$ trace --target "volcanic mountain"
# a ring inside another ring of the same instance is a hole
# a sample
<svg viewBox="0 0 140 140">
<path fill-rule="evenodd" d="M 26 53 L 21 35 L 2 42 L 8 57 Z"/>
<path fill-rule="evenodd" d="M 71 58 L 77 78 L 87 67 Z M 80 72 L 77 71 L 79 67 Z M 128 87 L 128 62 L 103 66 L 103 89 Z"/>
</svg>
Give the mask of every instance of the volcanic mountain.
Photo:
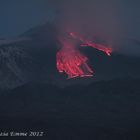
<svg viewBox="0 0 140 140">
<path fill-rule="evenodd" d="M 131 56 L 112 51 L 111 56 L 107 56 L 104 52 L 99 50 L 95 48 L 92 48 L 87 45 L 86 47 L 77 47 L 77 51 L 81 53 L 85 58 L 88 58 L 87 65 L 92 69 L 94 73 L 92 77 L 86 77 L 82 76 L 69 79 L 66 72 L 60 73 L 57 67 L 56 55 L 61 49 L 61 44 L 58 38 L 58 31 L 56 27 L 52 23 L 48 23 L 31 29 L 14 39 L 9 40 L 5 39 L 0 39 L 0 88 L 14 88 L 30 81 L 35 81 L 43 83 L 49 83 L 61 86 L 65 86 L 71 84 L 87 84 L 93 81 L 106 80 L 115 78 L 126 77 L 140 77 L 140 57 L 136 56 Z M 137 44 L 137 40 L 131 40 L 131 44 Z M 125 41 L 124 44 L 119 45 L 125 45 Z M 130 45 L 126 43 L 129 46 Z"/>
</svg>

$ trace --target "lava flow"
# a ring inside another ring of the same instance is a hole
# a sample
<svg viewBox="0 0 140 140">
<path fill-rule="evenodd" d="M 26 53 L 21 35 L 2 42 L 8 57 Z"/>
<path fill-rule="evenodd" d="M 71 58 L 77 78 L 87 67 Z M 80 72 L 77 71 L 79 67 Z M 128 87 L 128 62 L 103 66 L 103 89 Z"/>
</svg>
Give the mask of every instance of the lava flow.
<svg viewBox="0 0 140 140">
<path fill-rule="evenodd" d="M 87 63 L 88 59 L 87 57 L 82 54 L 77 50 L 73 49 L 63 49 L 58 52 L 57 53 L 57 57 L 56 55 L 57 61 L 57 67 L 58 71 L 62 73 L 63 72 L 65 72 L 68 76 L 68 78 L 80 77 L 91 76 L 93 75 L 93 70 L 89 67 Z"/>
<path fill-rule="evenodd" d="M 74 33 L 71 32 L 70 35 L 71 37 L 78 40 L 82 42 L 83 43 L 79 46 L 87 46 L 92 47 L 96 49 L 104 52 L 109 56 L 111 55 L 112 51 L 112 49 L 108 47 L 106 47 L 103 45 L 95 43 L 93 41 L 86 39 L 83 38 L 78 36 Z"/>
<path fill-rule="evenodd" d="M 93 72 L 92 68 L 88 65 L 88 59 L 85 55 L 81 54 L 79 50 L 74 47 L 74 45 L 70 43 L 70 39 L 77 40 L 75 41 L 81 42 L 80 46 L 89 46 L 104 52 L 109 56 L 111 55 L 112 49 L 110 48 L 108 48 L 100 44 L 98 44 L 88 40 L 81 37 L 76 36 L 74 33 L 69 33 L 69 37 L 64 39 L 61 38 L 60 41 L 62 45 L 62 46 L 61 50 L 58 51 L 56 55 L 57 67 L 58 71 L 61 73 L 65 72 L 68 76 L 68 78 L 81 77 L 93 76 Z"/>
</svg>

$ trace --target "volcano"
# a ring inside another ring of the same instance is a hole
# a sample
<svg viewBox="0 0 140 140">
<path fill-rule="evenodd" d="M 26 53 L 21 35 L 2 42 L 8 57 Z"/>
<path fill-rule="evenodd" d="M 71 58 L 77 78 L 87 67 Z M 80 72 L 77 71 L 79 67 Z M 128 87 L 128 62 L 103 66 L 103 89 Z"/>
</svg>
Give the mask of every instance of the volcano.
<svg viewBox="0 0 140 140">
<path fill-rule="evenodd" d="M 72 32 L 65 32 L 66 36 L 60 37 L 56 26 L 51 23 L 47 23 L 45 24 L 31 29 L 19 36 L 15 39 L 8 40 L 6 39 L 0 40 L 0 62 L 1 66 L 0 73 L 0 88 L 14 88 L 30 81 L 45 82 L 55 84 L 61 86 L 72 84 L 87 84 L 93 81 L 106 80 L 115 78 L 126 77 L 140 77 L 140 65 L 140 57 L 136 56 L 131 56 L 122 54 L 113 50 L 109 47 L 100 42 L 95 44 L 94 40 L 90 40 Z M 137 44 L 137 40 L 131 40 L 133 45 Z M 125 43 L 123 41 L 123 46 Z"/>
</svg>

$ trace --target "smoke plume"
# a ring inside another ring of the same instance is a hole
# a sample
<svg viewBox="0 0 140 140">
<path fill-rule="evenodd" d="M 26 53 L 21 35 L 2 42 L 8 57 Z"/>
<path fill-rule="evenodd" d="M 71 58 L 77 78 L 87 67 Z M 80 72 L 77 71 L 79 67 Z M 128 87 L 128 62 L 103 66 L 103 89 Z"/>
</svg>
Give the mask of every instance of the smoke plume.
<svg viewBox="0 0 140 140">
<path fill-rule="evenodd" d="M 131 4 L 131 2 L 127 3 L 129 4 L 124 4 L 122 1 L 118 0 L 119 1 L 111 0 L 67 0 L 69 1 L 63 0 L 53 0 L 52 2 L 51 0 L 53 7 L 54 5 L 56 16 L 56 22 L 60 32 L 63 35 L 65 31 L 69 32 L 73 32 L 80 36 L 90 39 L 102 41 L 105 41 L 108 45 L 112 47 L 114 51 L 119 51 L 123 50 L 125 54 L 131 54 L 131 52 L 127 52 L 127 49 L 122 48 L 120 48 L 124 46 L 120 45 L 123 41 L 121 40 L 128 38 L 134 39 L 139 39 L 139 36 L 130 31 L 130 27 L 131 25 L 131 30 L 135 28 L 133 24 L 135 24 L 135 21 L 132 25 L 131 22 L 127 22 L 127 25 L 125 21 L 127 16 L 130 21 L 131 21 L 133 14 L 133 20 L 134 18 L 135 12 L 133 9 L 132 13 L 127 13 L 128 10 Z M 133 54 L 140 52 L 140 48 L 133 46 L 129 46 L 129 50 L 133 50 Z M 124 47 L 126 47 L 127 48 L 125 44 Z M 122 19 L 124 18 L 125 20 Z"/>
</svg>

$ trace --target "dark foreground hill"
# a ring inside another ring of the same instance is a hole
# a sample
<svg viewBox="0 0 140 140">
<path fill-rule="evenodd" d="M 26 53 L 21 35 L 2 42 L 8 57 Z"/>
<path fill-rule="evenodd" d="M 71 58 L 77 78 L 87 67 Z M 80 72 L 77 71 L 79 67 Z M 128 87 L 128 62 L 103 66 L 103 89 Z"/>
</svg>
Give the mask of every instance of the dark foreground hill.
<svg viewBox="0 0 140 140">
<path fill-rule="evenodd" d="M 58 140 L 139 140 L 140 138 L 140 79 L 115 79 L 117 80 L 99 82 L 93 83 L 87 86 L 73 86 L 65 88 L 59 88 L 55 86 L 51 85 L 42 84 L 34 83 L 27 84 L 10 91 L 1 92 L 0 99 L 0 129 L 7 131 L 44 131 L 44 137 L 39 137 L 39 139 Z"/>
</svg>

